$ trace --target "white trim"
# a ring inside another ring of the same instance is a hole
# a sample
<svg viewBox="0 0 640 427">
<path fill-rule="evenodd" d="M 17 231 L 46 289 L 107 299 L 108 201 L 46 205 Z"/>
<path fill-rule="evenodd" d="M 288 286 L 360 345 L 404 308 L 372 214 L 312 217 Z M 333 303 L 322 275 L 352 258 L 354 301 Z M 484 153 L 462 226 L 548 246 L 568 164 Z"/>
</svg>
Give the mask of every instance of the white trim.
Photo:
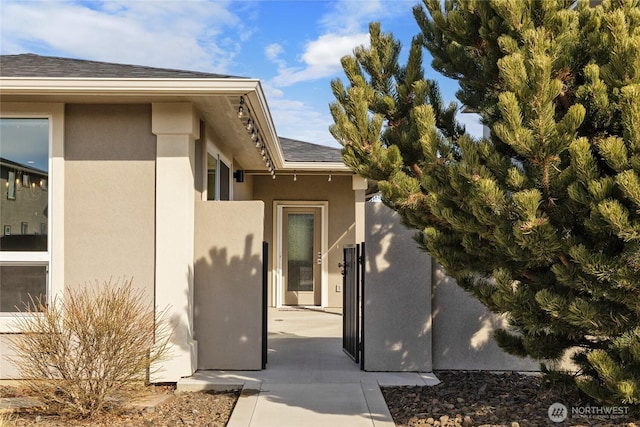
<svg viewBox="0 0 640 427">
<path fill-rule="evenodd" d="M 333 162 L 300 162 L 286 161 L 280 169 L 287 171 L 291 170 L 306 171 L 315 171 L 324 172 L 327 174 L 330 172 L 343 172 L 347 171 L 353 173 L 351 169 L 343 163 Z"/>
<path fill-rule="evenodd" d="M 52 303 L 54 298 L 62 296 L 64 288 L 64 155 L 64 103 L 1 103 L 0 118 L 47 118 L 49 122 L 49 152 L 47 186 L 49 214 L 47 221 L 47 252 L 0 252 L 0 262 L 5 265 L 47 265 L 48 269 L 46 290 L 48 303 Z M 14 332 L 13 324 L 16 313 L 2 312 L 0 316 L 0 332 Z"/>
<path fill-rule="evenodd" d="M 93 94 L 97 93 L 110 94 L 138 94 L 154 92 L 161 94 L 192 93 L 192 92 L 214 94 L 242 94 L 246 92 L 261 90 L 259 79 L 239 78 L 106 78 L 24 77 L 1 77 L 0 82 L 0 88 L 4 94 L 73 94 Z"/>
<path fill-rule="evenodd" d="M 328 306 L 329 291 L 328 286 L 328 235 L 329 201 L 274 201 L 273 205 L 274 213 L 274 233 L 273 240 L 276 246 L 274 252 L 275 256 L 273 261 L 274 265 L 272 279 L 272 298 L 271 305 L 281 309 L 284 299 L 282 274 L 283 270 L 283 255 L 282 251 L 283 247 L 283 210 L 286 208 L 297 208 L 302 207 L 315 208 L 319 208 L 321 213 L 321 251 L 322 255 L 321 276 L 321 307 L 323 308 Z"/>
</svg>

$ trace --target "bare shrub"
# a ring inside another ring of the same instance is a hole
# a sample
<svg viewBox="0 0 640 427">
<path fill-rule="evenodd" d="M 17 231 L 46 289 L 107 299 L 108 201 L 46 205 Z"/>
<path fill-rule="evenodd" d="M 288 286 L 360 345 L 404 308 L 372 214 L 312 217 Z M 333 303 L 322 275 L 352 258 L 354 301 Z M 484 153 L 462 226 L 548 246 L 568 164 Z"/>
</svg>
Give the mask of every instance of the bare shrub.
<svg viewBox="0 0 640 427">
<path fill-rule="evenodd" d="M 102 284 L 86 285 L 79 289 L 67 289 L 63 298 L 55 298 L 49 306 L 44 300 L 33 300 L 16 318 L 17 334 L 12 337 L 10 344 L 16 354 L 12 361 L 20 373 L 26 386 L 60 411 L 70 416 L 89 417 L 108 409 L 115 409 L 128 399 L 136 388 L 147 383 L 155 362 L 166 359 L 170 332 L 165 309 L 157 313 L 152 304 L 147 304 L 144 291 L 133 287 L 130 279 L 120 283 L 106 282 Z"/>
<path fill-rule="evenodd" d="M 11 412 L 2 412 L 4 413 L 0 413 L 0 427 L 9 427 L 13 425 L 14 425 L 14 421 L 15 417 Z"/>
</svg>

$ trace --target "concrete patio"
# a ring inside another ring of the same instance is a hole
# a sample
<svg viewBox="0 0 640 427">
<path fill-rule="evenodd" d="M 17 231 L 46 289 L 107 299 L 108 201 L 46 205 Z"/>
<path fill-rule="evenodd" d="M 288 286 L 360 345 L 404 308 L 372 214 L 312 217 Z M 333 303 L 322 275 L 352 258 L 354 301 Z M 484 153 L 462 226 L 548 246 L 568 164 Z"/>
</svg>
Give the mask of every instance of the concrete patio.
<svg viewBox="0 0 640 427">
<path fill-rule="evenodd" d="M 228 427 L 323 427 L 329 425 L 337 427 L 393 427 L 394 424 L 379 387 L 398 385 L 435 385 L 440 381 L 431 373 L 408 373 L 363 372 L 342 350 L 342 318 L 339 314 L 300 309 L 269 309 L 269 348 L 267 369 L 262 371 L 199 371 L 191 377 L 178 381 L 178 390 L 189 391 L 242 387 L 242 394 L 234 410 Z"/>
</svg>

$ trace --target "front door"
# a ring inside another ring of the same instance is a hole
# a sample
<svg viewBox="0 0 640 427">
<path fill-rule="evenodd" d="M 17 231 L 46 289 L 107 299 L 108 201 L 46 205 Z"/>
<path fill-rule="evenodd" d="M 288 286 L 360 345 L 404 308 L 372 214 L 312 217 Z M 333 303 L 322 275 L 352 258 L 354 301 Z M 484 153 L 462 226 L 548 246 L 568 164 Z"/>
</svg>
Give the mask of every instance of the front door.
<svg viewBox="0 0 640 427">
<path fill-rule="evenodd" d="M 321 264 L 322 260 L 320 245 L 321 241 L 320 228 L 321 208 L 302 207 L 298 208 L 283 208 L 283 269 L 284 305 L 321 305 Z"/>
</svg>

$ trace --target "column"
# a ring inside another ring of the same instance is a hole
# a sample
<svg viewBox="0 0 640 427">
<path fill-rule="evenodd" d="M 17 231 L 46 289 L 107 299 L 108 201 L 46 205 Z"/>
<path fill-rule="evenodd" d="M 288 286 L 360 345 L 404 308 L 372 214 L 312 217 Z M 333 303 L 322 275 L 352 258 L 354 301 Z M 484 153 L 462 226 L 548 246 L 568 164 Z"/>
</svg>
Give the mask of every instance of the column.
<svg viewBox="0 0 640 427">
<path fill-rule="evenodd" d="M 366 179 L 354 174 L 352 180 L 352 188 L 355 193 L 355 244 L 359 244 L 365 241 L 365 197 L 368 184 Z"/>
<path fill-rule="evenodd" d="M 169 352 L 169 358 L 158 366 L 159 370 L 151 379 L 155 382 L 174 382 L 182 377 L 191 375 L 197 367 L 197 343 L 193 338 L 194 230 L 194 201 L 195 139 L 199 138 L 199 119 L 195 109 L 191 103 L 152 103 L 152 131 L 157 137 L 156 174 L 156 220 L 155 299 L 157 308 L 161 310 L 168 307 L 168 315 L 173 331 Z"/>
</svg>

